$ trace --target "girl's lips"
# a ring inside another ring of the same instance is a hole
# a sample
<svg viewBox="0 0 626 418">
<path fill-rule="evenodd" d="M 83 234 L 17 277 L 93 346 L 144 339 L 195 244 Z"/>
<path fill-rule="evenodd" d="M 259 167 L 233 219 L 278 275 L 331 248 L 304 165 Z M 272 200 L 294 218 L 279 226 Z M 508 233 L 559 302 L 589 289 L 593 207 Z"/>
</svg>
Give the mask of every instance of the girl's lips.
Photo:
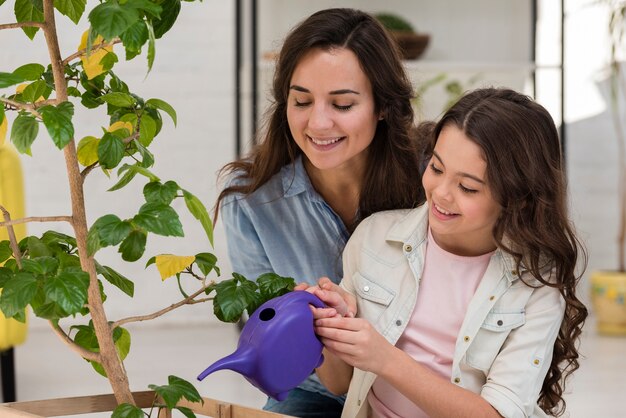
<svg viewBox="0 0 626 418">
<path fill-rule="evenodd" d="M 346 137 L 322 138 L 315 138 L 308 136 L 306 137 L 312 145 L 316 150 L 323 151 L 327 151 L 332 149 L 341 144 Z"/>
<path fill-rule="evenodd" d="M 456 217 L 461 216 L 460 215 L 449 212 L 437 206 L 436 204 L 432 203 L 431 206 L 431 211 L 434 216 L 438 219 L 445 221 L 452 219 Z"/>
</svg>

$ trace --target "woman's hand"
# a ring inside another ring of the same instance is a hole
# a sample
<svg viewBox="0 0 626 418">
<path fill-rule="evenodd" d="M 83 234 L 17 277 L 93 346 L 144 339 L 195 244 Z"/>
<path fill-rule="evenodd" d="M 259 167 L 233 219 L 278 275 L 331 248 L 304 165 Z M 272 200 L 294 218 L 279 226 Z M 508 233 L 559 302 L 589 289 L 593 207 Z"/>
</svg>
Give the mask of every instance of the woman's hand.
<svg viewBox="0 0 626 418">
<path fill-rule="evenodd" d="M 378 373 L 385 366 L 385 362 L 392 358 L 392 352 L 395 348 L 366 320 L 361 318 L 348 318 L 334 317 L 332 318 L 323 318 L 315 320 L 315 331 L 320 338 L 326 349 L 351 366 L 367 371 Z"/>
</svg>

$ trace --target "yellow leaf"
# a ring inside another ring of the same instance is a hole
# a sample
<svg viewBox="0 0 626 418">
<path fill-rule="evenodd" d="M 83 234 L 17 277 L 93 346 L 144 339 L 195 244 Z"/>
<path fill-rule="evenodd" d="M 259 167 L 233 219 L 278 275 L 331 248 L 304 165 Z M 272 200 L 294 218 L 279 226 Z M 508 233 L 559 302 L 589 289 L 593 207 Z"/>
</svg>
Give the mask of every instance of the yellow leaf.
<svg viewBox="0 0 626 418">
<path fill-rule="evenodd" d="M 92 136 L 86 136 L 80 140 L 77 146 L 77 157 L 80 164 L 84 166 L 89 166 L 98 161 L 98 154 L 97 152 L 100 139 Z"/>
<path fill-rule="evenodd" d="M 6 115 L 3 118 L 2 122 L 0 122 L 0 146 L 4 145 L 4 144 L 6 137 L 8 126 L 8 121 Z"/>
<path fill-rule="evenodd" d="M 162 254 L 155 257 L 155 262 L 161 276 L 161 279 L 164 280 L 176 274 L 181 272 L 195 261 L 195 256 L 178 256 L 170 254 Z"/>
<path fill-rule="evenodd" d="M 133 126 L 130 122 L 118 121 L 116 122 L 115 122 L 108 128 L 108 132 L 114 132 L 117 130 L 124 129 L 128 131 L 126 135 L 130 135 L 133 131 Z"/>
<path fill-rule="evenodd" d="M 113 46 L 102 48 L 92 52 L 88 57 L 85 53 L 80 57 L 83 64 L 83 68 L 89 80 L 93 79 L 104 72 L 104 69 L 100 62 L 104 56 L 113 51 Z M 79 51 L 85 49 L 87 45 L 89 30 L 86 30 L 81 37 L 81 42 L 78 48 Z M 104 41 L 101 36 L 97 36 L 92 45 L 98 45 Z"/>
</svg>

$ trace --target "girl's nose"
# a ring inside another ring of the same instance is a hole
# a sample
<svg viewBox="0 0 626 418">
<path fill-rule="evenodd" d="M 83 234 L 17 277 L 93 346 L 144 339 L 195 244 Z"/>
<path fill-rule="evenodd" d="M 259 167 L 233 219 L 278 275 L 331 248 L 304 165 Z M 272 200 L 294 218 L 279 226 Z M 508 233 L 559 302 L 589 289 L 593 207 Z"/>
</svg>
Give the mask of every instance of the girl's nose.
<svg viewBox="0 0 626 418">
<path fill-rule="evenodd" d="M 308 124 L 312 131 L 323 131 L 328 129 L 333 126 L 333 121 L 330 113 L 328 108 L 323 104 L 316 104 L 312 106 L 311 112 L 309 118 Z"/>
</svg>

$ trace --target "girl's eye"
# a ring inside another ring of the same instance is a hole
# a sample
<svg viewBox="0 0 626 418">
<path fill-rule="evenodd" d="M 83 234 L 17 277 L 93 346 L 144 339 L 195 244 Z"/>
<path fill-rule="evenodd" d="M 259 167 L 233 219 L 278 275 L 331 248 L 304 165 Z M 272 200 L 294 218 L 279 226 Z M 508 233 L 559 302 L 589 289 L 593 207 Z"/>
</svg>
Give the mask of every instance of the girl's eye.
<svg viewBox="0 0 626 418">
<path fill-rule="evenodd" d="M 459 184 L 459 188 L 465 193 L 466 193 L 470 194 L 477 193 L 477 190 L 468 188 L 464 186 L 461 184 Z"/>
<path fill-rule="evenodd" d="M 345 111 L 350 110 L 353 105 L 351 104 L 343 106 L 341 105 L 335 104 L 334 107 L 339 110 L 341 111 Z"/>
<path fill-rule="evenodd" d="M 305 107 L 311 104 L 309 103 L 311 102 L 300 102 L 297 100 L 295 100 L 295 106 L 298 107 Z"/>
<path fill-rule="evenodd" d="M 441 174 L 442 172 L 443 171 L 436 167 L 434 163 L 431 163 L 430 166 L 431 170 L 436 174 Z"/>
</svg>

